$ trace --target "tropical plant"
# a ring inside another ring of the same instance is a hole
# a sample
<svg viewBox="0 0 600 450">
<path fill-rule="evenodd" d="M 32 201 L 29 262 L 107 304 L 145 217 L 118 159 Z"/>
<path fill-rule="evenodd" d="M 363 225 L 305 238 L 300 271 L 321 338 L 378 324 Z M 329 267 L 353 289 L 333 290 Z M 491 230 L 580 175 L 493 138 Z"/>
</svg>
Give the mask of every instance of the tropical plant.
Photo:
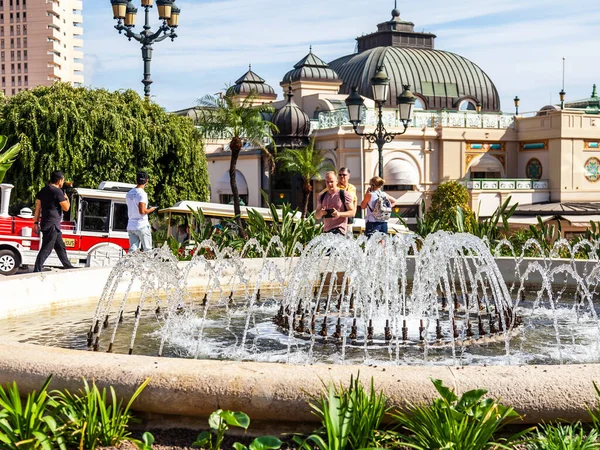
<svg viewBox="0 0 600 450">
<path fill-rule="evenodd" d="M 264 251 L 275 237 L 279 239 L 282 249 L 277 245 L 271 245 L 268 249 L 267 256 L 271 257 L 288 256 L 296 256 L 299 249 L 303 248 L 306 244 L 322 232 L 322 224 L 318 223 L 312 212 L 305 218 L 301 218 L 297 209 L 292 209 L 289 204 L 283 204 L 281 209 L 277 208 L 275 204 L 270 204 L 269 208 L 273 221 L 267 222 L 260 212 L 247 207 L 248 218 L 246 222 L 246 228 L 250 235 L 259 242 L 259 247 Z M 257 251 L 250 247 L 247 253 L 241 256 L 248 257 L 263 256 L 262 251 Z M 240 248 L 246 243 L 245 239 L 238 242 L 232 242 L 233 247 Z M 266 193 L 262 191 L 263 198 L 267 201 Z"/>
<path fill-rule="evenodd" d="M 347 397 L 351 408 L 351 419 L 349 443 L 349 448 L 357 450 L 369 447 L 373 447 L 375 439 L 375 433 L 380 427 L 383 418 L 390 408 L 386 408 L 386 396 L 381 390 L 378 394 L 374 387 L 374 380 L 371 378 L 370 388 L 367 392 L 360 381 L 359 382 L 359 375 L 354 379 L 351 375 L 350 385 L 348 389 L 339 386 L 337 390 L 338 395 Z"/>
<path fill-rule="evenodd" d="M 303 449 L 309 449 L 311 445 L 315 445 L 322 450 L 362 449 L 371 448 L 375 445 L 375 434 L 379 430 L 382 420 L 388 409 L 386 405 L 386 398 L 383 392 L 377 392 L 374 387 L 374 382 L 371 378 L 370 390 L 365 390 L 358 377 L 351 377 L 349 387 L 330 385 L 326 394 L 313 400 L 310 405 L 316 415 L 322 420 L 322 430 L 304 439 L 297 435 L 294 439 Z"/>
<path fill-rule="evenodd" d="M 527 449 L 532 450 L 588 450 L 600 448 L 599 436 L 597 430 L 592 430 L 586 434 L 580 422 L 573 424 L 547 424 L 540 426 L 533 441 L 527 445 Z"/>
<path fill-rule="evenodd" d="M 10 141 L 20 143 L 22 152 L 11 168 L 14 189 L 14 204 L 32 204 L 38 191 L 45 185 L 52 171 L 61 169 L 76 187 L 97 187 L 100 182 L 106 180 L 133 182 L 138 168 L 146 168 L 150 175 L 150 182 L 146 191 L 156 204 L 171 205 L 182 199 L 206 201 L 208 197 L 209 176 L 200 134 L 191 119 L 167 113 L 157 104 L 145 101 L 133 90 L 110 92 L 106 90 L 75 87 L 65 83 L 56 83 L 51 86 L 44 86 L 22 91 L 9 99 L 3 109 L 3 119 L 0 123 L 0 134 L 8 136 Z"/>
<path fill-rule="evenodd" d="M 56 403 L 46 390 L 53 376 L 49 376 L 39 392 L 34 391 L 28 394 L 23 403 L 16 381 L 4 388 L 0 384 L 0 448 L 8 450 L 26 449 L 31 450 L 37 449 L 52 450 L 57 448 L 63 450 L 67 448 L 63 435 L 63 431 L 56 418 Z"/>
<path fill-rule="evenodd" d="M 600 389 L 598 385 L 594 382 L 593 384 L 596 394 L 597 403 L 596 408 L 592 409 L 588 406 L 587 408 L 594 428 L 600 434 Z"/>
<path fill-rule="evenodd" d="M 487 238 L 488 244 L 493 244 L 503 237 L 501 232 L 508 233 L 509 229 L 508 219 L 513 215 L 518 205 L 516 203 L 509 208 L 511 197 L 509 196 L 500 207 L 496 209 L 492 216 L 480 221 L 478 220 L 471 220 L 468 229 L 465 224 L 465 220 L 467 216 L 461 206 L 456 207 L 455 225 L 458 232 L 467 232 L 476 236 L 482 239 Z M 498 225 L 502 223 L 501 227 Z"/>
<path fill-rule="evenodd" d="M 551 225 L 543 221 L 541 217 L 537 215 L 537 225 L 529 225 L 529 235 L 533 238 L 540 244 L 543 254 L 542 256 L 550 256 L 553 247 L 554 241 L 562 235 L 562 226 L 560 221 L 557 221 L 557 225 Z"/>
<path fill-rule="evenodd" d="M 310 404 L 313 411 L 321 420 L 323 425 L 323 432 L 312 434 L 305 438 L 298 436 L 294 436 L 294 441 L 298 444 L 300 449 L 311 450 L 315 446 L 320 450 L 345 450 L 348 446 L 350 435 L 350 428 L 352 421 L 352 415 L 351 406 L 347 397 L 338 395 L 333 385 L 330 385 L 326 396 L 323 396 Z"/>
<path fill-rule="evenodd" d="M 470 227 L 475 218 L 469 206 L 469 202 L 470 198 L 467 189 L 459 182 L 455 180 L 440 184 L 434 192 L 432 196 L 432 201 L 429 209 L 426 215 L 426 220 L 431 221 L 438 221 L 438 225 L 439 229 L 449 231 L 455 231 L 455 222 L 457 207 L 461 207 L 464 212 L 464 221 L 465 227 Z"/>
<path fill-rule="evenodd" d="M 237 161 L 245 142 L 253 147 L 261 149 L 272 164 L 272 156 L 266 147 L 274 144 L 272 133 L 277 131 L 277 127 L 271 122 L 264 119 L 264 115 L 275 111 L 271 105 L 254 105 L 257 95 L 255 91 L 251 92 L 247 97 L 239 101 L 233 89 L 228 88 L 223 96 L 217 98 L 210 95 L 206 95 L 198 101 L 199 108 L 197 112 L 197 124 L 205 138 L 213 139 L 217 138 L 228 139 L 231 155 L 229 172 L 231 188 L 233 197 L 234 211 L 240 234 L 245 238 L 246 234 L 242 224 L 239 193 L 236 178 L 236 171 Z"/>
<path fill-rule="evenodd" d="M 124 407 L 122 399 L 118 401 L 114 388 L 110 385 L 110 400 L 107 396 L 106 388 L 99 390 L 94 381 L 90 387 L 87 380 L 83 380 L 84 388 L 77 394 L 73 394 L 68 391 L 54 391 L 53 395 L 57 402 L 57 406 L 67 426 L 66 436 L 69 443 L 76 444 L 80 449 L 93 450 L 99 445 L 108 446 L 118 445 L 122 440 L 131 440 L 128 424 L 132 419 L 130 408 L 135 400 L 149 383 L 151 378 L 147 378 L 136 390 Z"/>
<path fill-rule="evenodd" d="M 322 180 L 321 172 L 335 169 L 329 161 L 325 159 L 323 151 L 315 148 L 315 138 L 312 138 L 309 144 L 305 147 L 297 149 L 286 149 L 280 154 L 276 158 L 280 165 L 280 169 L 284 172 L 289 172 L 298 174 L 302 177 L 303 183 L 303 197 L 302 218 L 306 217 L 308 210 L 308 204 L 312 187 L 312 180 Z"/>
<path fill-rule="evenodd" d="M 418 405 L 409 404 L 409 411 L 396 413 L 392 415 L 397 421 L 403 432 L 409 434 L 400 438 L 407 447 L 424 450 L 452 448 L 470 450 L 488 449 L 496 447 L 508 448 L 504 446 L 521 438 L 529 429 L 505 439 L 494 442 L 494 436 L 496 432 L 508 423 L 521 417 L 510 407 L 504 406 L 496 400 L 491 398 L 483 399 L 488 390 L 476 389 L 464 393 L 460 398 L 440 380 L 431 379 L 440 396 L 429 405 Z"/>
<path fill-rule="evenodd" d="M 17 143 L 2 153 L 0 153 L 0 183 L 2 183 L 5 177 L 6 173 L 14 163 L 20 151 L 20 144 Z M 0 136 L 0 152 L 2 152 L 8 140 L 7 136 Z"/>
</svg>

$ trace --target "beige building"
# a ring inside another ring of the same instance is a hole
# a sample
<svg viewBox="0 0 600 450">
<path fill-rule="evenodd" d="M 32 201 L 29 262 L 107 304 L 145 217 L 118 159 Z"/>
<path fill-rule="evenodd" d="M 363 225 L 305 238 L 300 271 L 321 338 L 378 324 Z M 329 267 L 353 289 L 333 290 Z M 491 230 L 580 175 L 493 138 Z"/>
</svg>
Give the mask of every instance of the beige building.
<svg viewBox="0 0 600 450">
<path fill-rule="evenodd" d="M 501 112 L 498 91 L 489 76 L 476 64 L 459 55 L 435 49 L 435 34 L 414 32 L 414 24 L 401 19 L 399 10 L 394 9 L 391 20 L 379 24 L 376 32 L 358 38 L 357 52 L 326 63 L 310 51 L 282 79 L 281 85 L 288 98 L 274 103 L 276 113 L 271 120 L 278 125 L 280 132 L 275 141 L 282 147 L 301 146 L 312 136 L 335 168 L 348 167 L 351 172 L 350 182 L 356 185 L 360 202 L 371 177 L 378 174 L 378 150 L 376 145 L 357 135 L 349 122 L 345 100 L 354 86 L 365 100 L 366 112 L 357 131 L 365 133 L 373 132 L 377 123 L 375 103 L 371 98 L 371 79 L 382 64 L 390 80 L 388 101 L 384 104 L 382 119 L 387 132 L 401 132 L 404 128 L 398 119 L 397 98 L 407 84 L 417 98 L 414 117 L 406 132 L 384 146 L 383 159 L 386 191 L 398 199 L 403 214 L 409 218 L 415 215 L 421 202 L 428 203 L 433 192 L 439 184 L 449 180 L 460 180 L 470 192 L 472 209 L 482 217 L 489 216 L 508 197 L 520 206 L 512 220 L 517 225 L 536 223 L 537 214 L 545 220 L 560 220 L 566 230 L 576 231 L 593 220 L 600 221 L 600 102 L 595 88 L 588 99 L 541 107 L 537 113 L 518 115 Z M 270 193 L 272 201 L 300 204 L 301 184 L 288 175 L 269 174 L 259 150 L 249 148 L 241 153 L 238 165 L 238 185 L 245 203 L 261 207 L 260 188 Z M 211 142 L 206 148 L 211 184 L 211 201 L 225 203 L 231 200 L 228 175 L 229 157 L 226 142 Z M 265 97 L 261 102 L 272 102 L 272 90 L 256 73 L 246 73 L 236 84 L 236 92 L 242 97 L 252 90 Z M 314 180 L 312 204 L 316 204 L 316 195 L 325 185 Z"/>
<path fill-rule="evenodd" d="M 23 90 L 33 88 L 40 85 L 50 85 L 57 81 L 69 82 L 77 86 L 83 84 L 83 35 L 82 0 L 0 0 L 0 44 L 1 88 L 7 98 Z"/>
</svg>

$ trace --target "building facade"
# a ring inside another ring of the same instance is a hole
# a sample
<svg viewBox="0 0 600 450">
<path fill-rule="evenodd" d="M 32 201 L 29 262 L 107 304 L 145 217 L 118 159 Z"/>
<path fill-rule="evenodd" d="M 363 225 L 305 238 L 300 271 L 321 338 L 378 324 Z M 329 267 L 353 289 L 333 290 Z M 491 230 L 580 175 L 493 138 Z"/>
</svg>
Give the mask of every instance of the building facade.
<svg viewBox="0 0 600 450">
<path fill-rule="evenodd" d="M 1 88 L 4 94 L 9 97 L 21 91 L 44 85 L 50 85 L 58 81 L 68 82 L 74 85 L 82 85 L 84 81 L 83 70 L 83 31 L 82 0 L 0 0 L 0 48 Z"/>
<path fill-rule="evenodd" d="M 385 190 L 396 198 L 406 217 L 415 216 L 422 201 L 427 204 L 438 185 L 448 180 L 461 180 L 471 194 L 471 207 L 481 217 L 489 216 L 508 198 L 519 206 L 513 223 L 524 225 L 536 223 L 536 215 L 544 214 L 544 220 L 561 220 L 565 229 L 600 219 L 600 104 L 595 87 L 589 99 L 542 107 L 535 113 L 524 115 L 502 113 L 498 92 L 492 80 L 477 64 L 459 55 L 435 48 L 435 34 L 414 32 L 414 24 L 401 19 L 399 10 L 393 9 L 391 19 L 378 25 L 376 32 L 359 37 L 356 52 L 326 63 L 311 51 L 282 77 L 281 86 L 287 99 L 273 103 L 282 136 L 275 136 L 285 143 L 302 142 L 311 137 L 335 168 L 346 167 L 352 172 L 350 182 L 357 186 L 359 204 L 372 176 L 378 175 L 378 150 L 376 145 L 357 135 L 349 121 L 345 100 L 352 87 L 357 87 L 368 109 L 357 131 L 370 134 L 377 124 L 375 104 L 372 99 L 370 80 L 382 65 L 390 80 L 390 93 L 381 117 L 388 132 L 398 132 L 404 129 L 398 118 L 397 96 L 407 84 L 417 98 L 414 117 L 405 133 L 383 147 Z M 242 152 L 238 164 L 239 182 L 249 205 L 262 206 L 260 188 L 270 192 L 272 201 L 298 203 L 300 185 L 280 180 L 269 173 L 260 153 L 253 148 Z M 211 184 L 211 202 L 229 201 L 228 172 L 228 156 L 226 143 L 212 142 L 206 148 Z M 314 180 L 312 204 L 316 204 L 316 194 L 325 186 L 322 181 Z M 271 94 L 271 88 L 261 84 L 260 92 Z M 280 123 L 283 116 L 289 117 L 290 124 Z"/>
</svg>

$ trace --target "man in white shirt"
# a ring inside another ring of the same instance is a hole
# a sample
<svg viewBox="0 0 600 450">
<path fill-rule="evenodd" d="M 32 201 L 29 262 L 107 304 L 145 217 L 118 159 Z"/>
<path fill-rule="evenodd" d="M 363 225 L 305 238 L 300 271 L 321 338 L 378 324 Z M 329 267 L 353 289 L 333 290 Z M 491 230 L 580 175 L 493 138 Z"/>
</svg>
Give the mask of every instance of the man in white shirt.
<svg viewBox="0 0 600 450">
<path fill-rule="evenodd" d="M 129 252 L 135 251 L 141 248 L 145 251 L 152 250 L 152 240 L 151 229 L 148 218 L 148 214 L 155 211 L 157 207 L 148 208 L 148 199 L 147 194 L 144 190 L 150 178 L 146 172 L 138 172 L 136 179 L 137 186 L 129 191 L 126 196 L 126 201 L 128 209 L 128 223 L 127 228 L 130 245 Z"/>
</svg>

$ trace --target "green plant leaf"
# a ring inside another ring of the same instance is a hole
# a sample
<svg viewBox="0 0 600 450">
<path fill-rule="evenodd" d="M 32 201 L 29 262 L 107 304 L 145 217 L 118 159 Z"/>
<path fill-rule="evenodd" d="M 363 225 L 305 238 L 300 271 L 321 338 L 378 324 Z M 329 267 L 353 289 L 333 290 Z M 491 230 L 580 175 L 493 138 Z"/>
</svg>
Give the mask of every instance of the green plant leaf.
<svg viewBox="0 0 600 450">
<path fill-rule="evenodd" d="M 268 436 L 262 436 L 258 437 L 252 441 L 249 447 L 250 450 L 262 450 L 279 449 L 283 443 L 281 440 L 274 436 L 266 435 Z"/>
<path fill-rule="evenodd" d="M 228 424 L 227 425 L 239 427 L 246 429 L 250 426 L 250 419 L 248 415 L 242 412 L 224 411 L 220 414 L 224 421 Z"/>
<path fill-rule="evenodd" d="M 210 432 L 206 431 L 202 431 L 197 437 L 195 441 L 192 445 L 195 447 L 211 447 L 212 435 Z"/>
</svg>

